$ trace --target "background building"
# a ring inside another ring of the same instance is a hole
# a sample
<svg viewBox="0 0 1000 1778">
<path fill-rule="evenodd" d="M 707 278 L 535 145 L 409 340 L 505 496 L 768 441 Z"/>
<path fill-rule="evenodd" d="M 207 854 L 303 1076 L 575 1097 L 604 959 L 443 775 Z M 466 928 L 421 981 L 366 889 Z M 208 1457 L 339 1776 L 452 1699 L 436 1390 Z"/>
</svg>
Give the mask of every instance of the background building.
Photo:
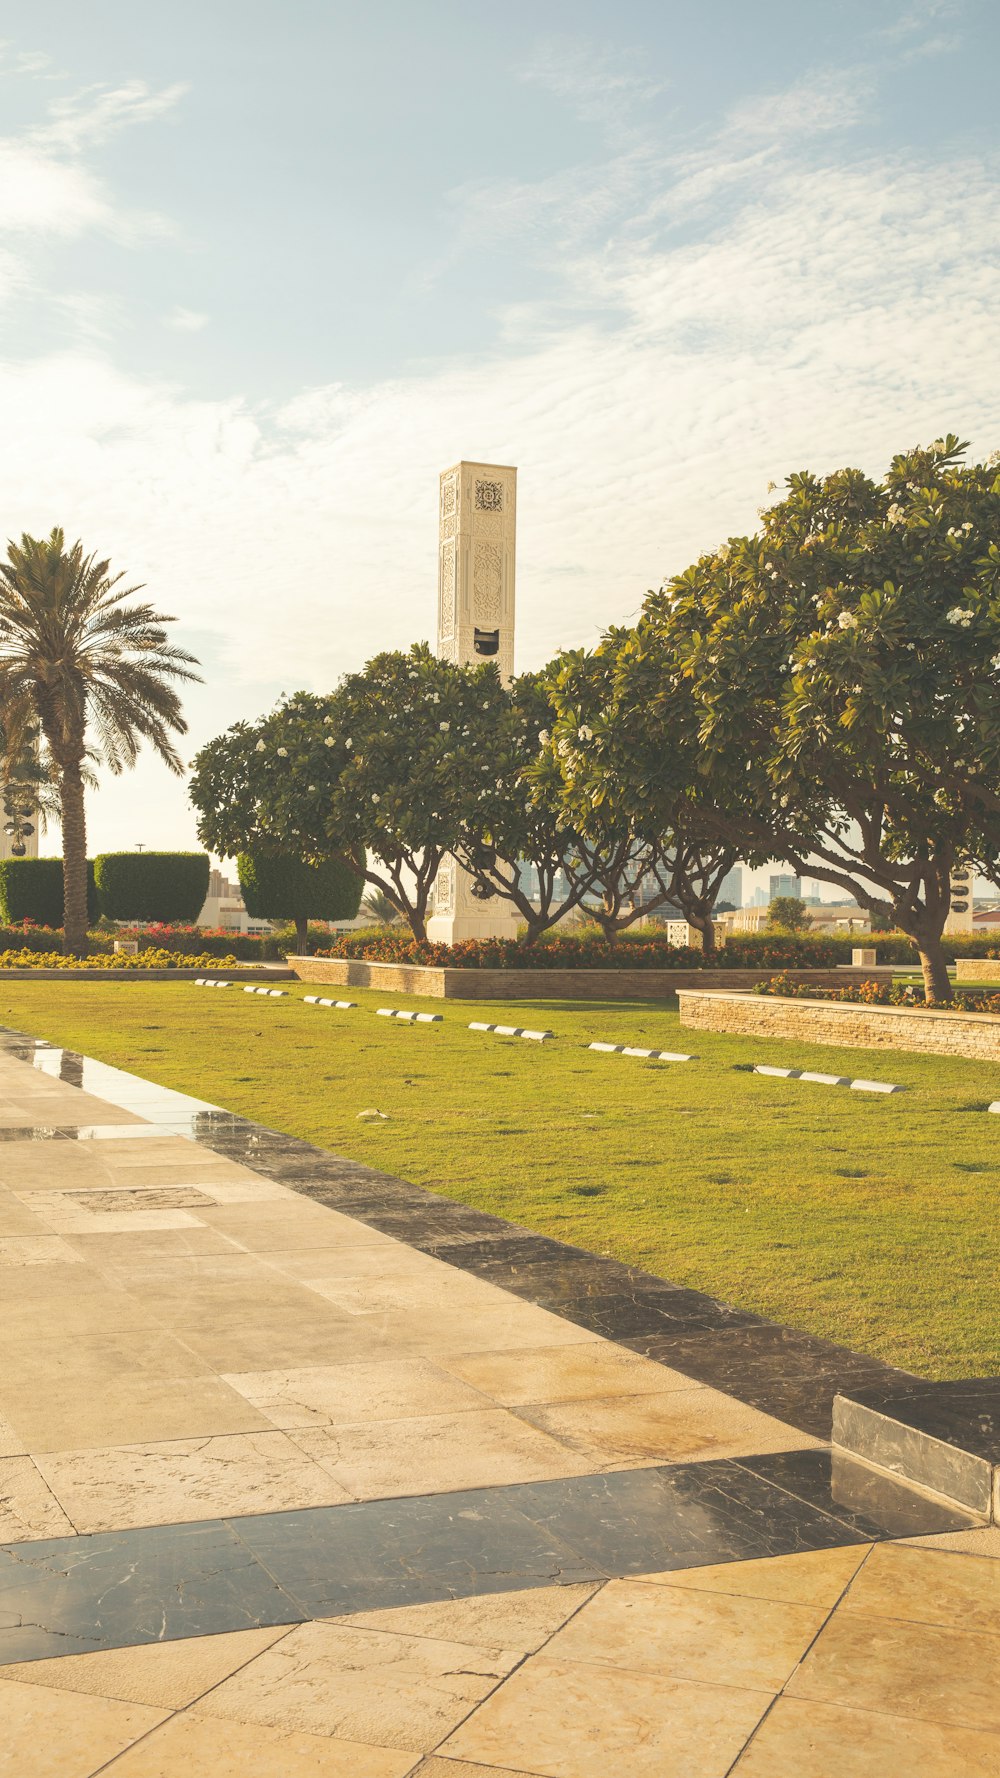
<svg viewBox="0 0 1000 1778">
<path fill-rule="evenodd" d="M 801 900 L 802 892 L 802 880 L 796 875 L 785 873 L 771 875 L 769 881 L 769 900 L 773 900 L 778 897 L 792 897 Z"/>
<path fill-rule="evenodd" d="M 741 908 L 743 901 L 743 869 L 742 865 L 736 865 L 729 871 L 720 884 L 717 899 L 721 902 L 730 902 L 734 909 Z"/>
</svg>

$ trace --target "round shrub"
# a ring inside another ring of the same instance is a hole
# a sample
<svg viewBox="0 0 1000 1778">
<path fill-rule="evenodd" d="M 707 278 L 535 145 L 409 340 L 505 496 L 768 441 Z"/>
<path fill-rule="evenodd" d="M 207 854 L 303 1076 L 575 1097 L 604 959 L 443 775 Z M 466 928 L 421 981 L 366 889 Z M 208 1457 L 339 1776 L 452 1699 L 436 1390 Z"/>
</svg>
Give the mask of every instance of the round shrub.
<svg viewBox="0 0 1000 1778">
<path fill-rule="evenodd" d="M 352 919 L 357 915 L 363 887 L 362 878 L 338 857 L 314 865 L 293 854 L 260 850 L 239 854 L 237 861 L 241 890 L 248 913 L 253 917 L 293 921 L 296 929 L 296 945 L 304 949 L 308 942 L 308 922 L 310 918 L 331 921 Z"/>
</svg>

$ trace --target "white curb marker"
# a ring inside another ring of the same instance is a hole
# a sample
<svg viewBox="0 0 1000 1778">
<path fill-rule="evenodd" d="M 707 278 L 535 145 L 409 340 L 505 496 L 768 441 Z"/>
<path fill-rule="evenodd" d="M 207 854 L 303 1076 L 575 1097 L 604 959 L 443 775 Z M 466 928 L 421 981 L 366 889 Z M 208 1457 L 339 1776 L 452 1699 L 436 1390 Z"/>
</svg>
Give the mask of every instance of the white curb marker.
<svg viewBox="0 0 1000 1778">
<path fill-rule="evenodd" d="M 401 1020 L 405 1022 L 420 1022 L 424 1023 L 437 1022 L 442 1022 L 443 1015 L 424 1013 L 406 1010 L 386 1008 L 378 1008 L 375 1015 Z"/>
<path fill-rule="evenodd" d="M 287 991 L 271 989 L 265 987 L 251 986 L 245 986 L 243 991 L 247 994 L 270 997 L 287 997 Z"/>
<path fill-rule="evenodd" d="M 227 988 L 235 984 L 232 981 L 213 978 L 196 978 L 193 985 L 211 988 Z"/>
<path fill-rule="evenodd" d="M 829 1074 L 757 1064 L 750 1070 L 755 1074 L 786 1079 L 802 1080 L 813 1083 L 848 1087 L 853 1090 L 892 1094 L 906 1090 L 903 1086 Z"/>
<path fill-rule="evenodd" d="M 695 1060 L 695 1056 L 659 1050 L 639 1048 L 602 1042 L 592 1042 L 587 1046 L 589 1050 L 623 1055 L 638 1058 L 681 1062 Z"/>
<path fill-rule="evenodd" d="M 303 1002 L 305 1004 L 338 1009 L 355 1009 L 359 1003 L 347 1002 L 309 995 L 304 997 Z"/>
<path fill-rule="evenodd" d="M 468 1027 L 470 1030 L 517 1037 L 540 1042 L 554 1038 L 554 1032 L 480 1022 L 471 1022 Z"/>
</svg>

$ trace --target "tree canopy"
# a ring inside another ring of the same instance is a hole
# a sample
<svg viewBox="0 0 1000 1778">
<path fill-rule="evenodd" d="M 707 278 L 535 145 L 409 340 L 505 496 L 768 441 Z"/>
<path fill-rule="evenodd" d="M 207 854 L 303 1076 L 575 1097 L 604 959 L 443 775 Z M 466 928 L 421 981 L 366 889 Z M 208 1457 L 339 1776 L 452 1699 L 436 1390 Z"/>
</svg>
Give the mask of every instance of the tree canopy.
<svg viewBox="0 0 1000 1778">
<path fill-rule="evenodd" d="M 950 874 L 966 858 L 993 875 L 1000 855 L 1000 480 L 995 463 L 964 465 L 961 441 L 951 436 L 896 457 L 879 482 L 855 470 L 789 476 L 783 497 L 764 513 L 758 535 L 731 539 L 647 598 L 635 646 L 652 660 L 643 707 L 652 728 L 662 735 L 680 686 L 689 698 L 701 752 L 699 771 L 711 825 L 747 858 L 748 852 L 786 860 L 799 871 L 834 883 L 871 912 L 911 935 L 921 954 L 929 999 L 950 995 L 940 938 L 948 910 Z M 743 789 L 735 807 L 726 804 L 734 785 Z"/>
</svg>

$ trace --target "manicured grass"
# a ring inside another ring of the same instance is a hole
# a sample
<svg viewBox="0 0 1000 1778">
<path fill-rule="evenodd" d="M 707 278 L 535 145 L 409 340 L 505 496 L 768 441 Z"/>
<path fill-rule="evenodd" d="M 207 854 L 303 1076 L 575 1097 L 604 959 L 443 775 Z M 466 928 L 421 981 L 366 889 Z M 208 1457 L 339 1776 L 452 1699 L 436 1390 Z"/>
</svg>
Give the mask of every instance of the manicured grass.
<svg viewBox="0 0 1000 1778">
<path fill-rule="evenodd" d="M 303 986 L 282 1001 L 205 991 L 186 983 L 5 983 L 0 991 L 0 1021 L 188 1092 L 554 1236 L 646 1266 L 656 1273 L 938 1378 L 1000 1372 L 1000 1329 L 996 1283 L 1000 1258 L 1000 1118 L 984 1112 L 1000 1091 L 1000 1069 L 971 1061 L 687 1032 L 664 1004 L 436 1002 L 351 990 L 361 1009 L 344 1013 L 302 1005 Z M 886 1099 L 738 1071 L 751 1060 L 900 1082 L 910 1090 Z M 592 1038 L 696 1053 L 694 1063 L 664 1065 L 585 1051 Z M 558 1038 L 545 1046 L 469 1032 L 470 1018 L 550 1027 Z M 372 1016 L 377 1004 L 443 1012 L 442 1025 L 407 1026 Z M 358 1113 L 373 1106 L 389 1114 L 385 1123 L 359 1123 Z"/>
</svg>

